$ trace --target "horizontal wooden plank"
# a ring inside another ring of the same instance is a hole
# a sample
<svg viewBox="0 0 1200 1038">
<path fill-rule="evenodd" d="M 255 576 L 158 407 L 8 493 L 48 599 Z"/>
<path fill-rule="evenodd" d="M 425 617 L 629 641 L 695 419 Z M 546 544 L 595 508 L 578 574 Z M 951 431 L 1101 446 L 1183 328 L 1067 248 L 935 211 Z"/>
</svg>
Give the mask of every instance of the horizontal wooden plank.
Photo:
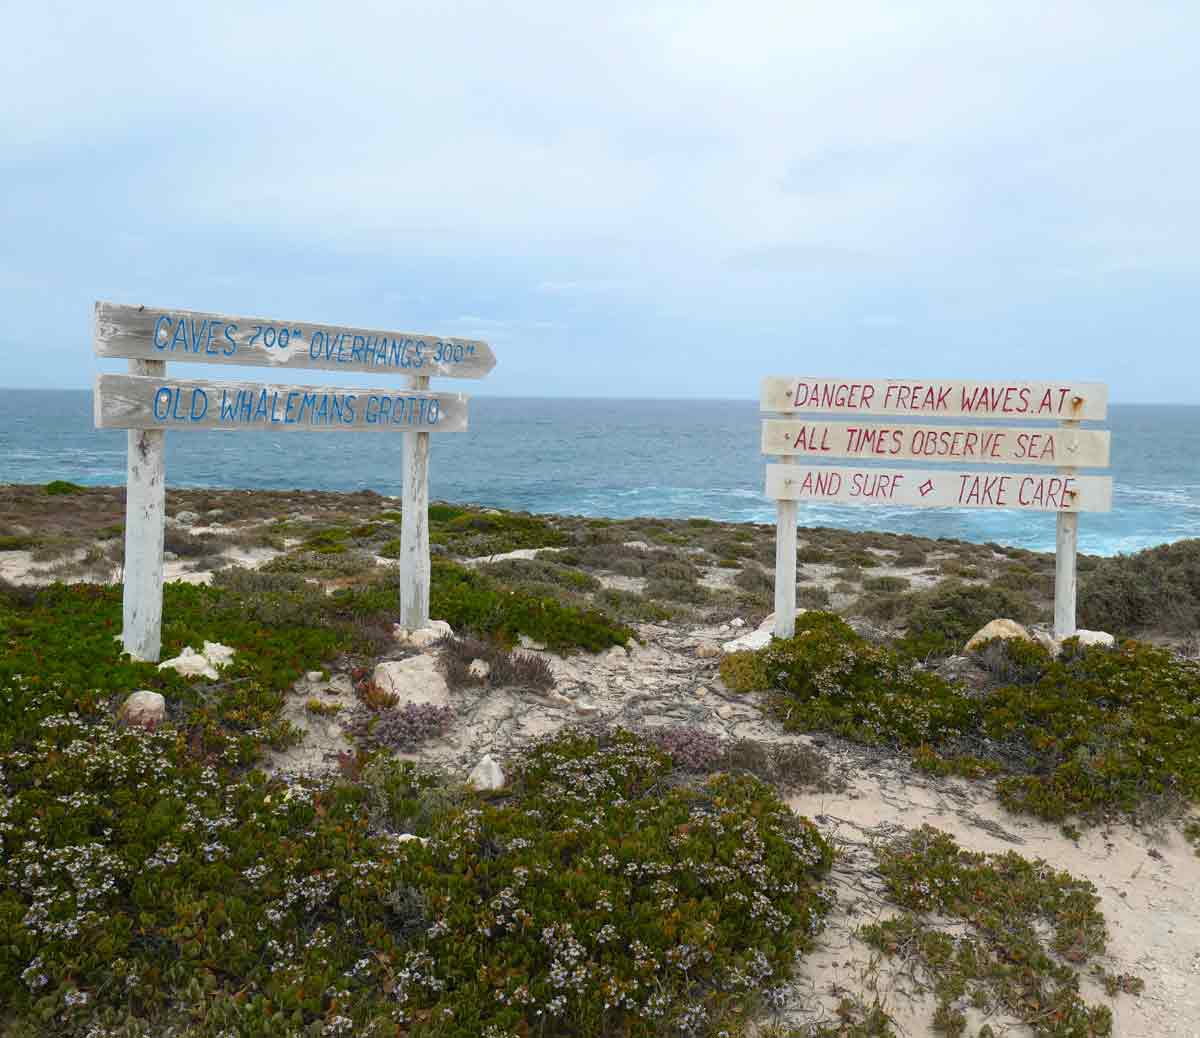
<svg viewBox="0 0 1200 1038">
<path fill-rule="evenodd" d="M 858 505 L 865 504 L 931 507 L 1002 508 L 1037 511 L 1066 512 L 1102 512 L 1111 511 L 1112 477 L 1037 473 L 989 473 L 906 469 L 813 467 L 789 464 L 767 466 L 766 496 L 773 499 Z"/>
<path fill-rule="evenodd" d="M 198 380 L 99 373 L 95 378 L 94 419 L 96 428 L 124 428 L 299 431 L 462 432 L 467 428 L 467 397 L 462 394 L 432 393 L 404 389 L 354 388 Z"/>
<path fill-rule="evenodd" d="M 773 376 L 762 379 L 760 406 L 765 412 L 851 414 L 858 416 L 883 415 L 909 415 L 926 418 L 969 416 L 996 419 L 1102 420 L 1106 417 L 1108 390 L 1102 383 L 922 380 L 864 380 L 794 376 Z"/>
<path fill-rule="evenodd" d="M 445 377 L 480 378 L 495 367 L 495 356 L 487 343 L 476 340 L 318 324 L 307 322 L 163 309 L 96 302 L 94 316 L 94 349 L 97 356 L 260 366 Z"/>
<path fill-rule="evenodd" d="M 1109 465 L 1110 434 L 1106 431 L 1080 428 L 944 425 L 869 421 L 847 422 L 816 420 L 767 419 L 762 422 L 762 453 L 780 456 L 806 456 L 811 460 L 836 459 L 912 460 L 961 464 L 1017 464 L 1103 468 Z"/>
</svg>

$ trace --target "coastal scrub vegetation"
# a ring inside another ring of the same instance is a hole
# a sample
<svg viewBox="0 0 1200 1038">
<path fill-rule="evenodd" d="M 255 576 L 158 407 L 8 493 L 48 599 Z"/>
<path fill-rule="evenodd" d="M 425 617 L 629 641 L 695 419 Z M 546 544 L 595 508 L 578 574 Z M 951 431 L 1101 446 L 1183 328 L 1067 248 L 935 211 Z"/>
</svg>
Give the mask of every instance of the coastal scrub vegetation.
<svg viewBox="0 0 1200 1038">
<path fill-rule="evenodd" d="M 1106 1005 L 1088 1005 L 1079 994 L 1080 970 L 1104 953 L 1108 937 L 1095 886 L 1037 860 L 1032 862 L 1011 851 L 1004 854 L 978 854 L 961 849 L 949 835 L 926 825 L 875 849 L 888 897 L 905 911 L 899 916 L 863 927 L 858 936 L 886 957 L 905 957 L 908 969 L 933 991 L 938 1002 L 932 1020 L 935 1033 L 963 1035 L 971 1012 L 990 1018 L 998 1014 L 1025 1024 L 1039 1038 L 1080 1038 L 1112 1034 L 1112 1013 Z M 1109 994 L 1141 992 L 1143 981 L 1130 975 L 1112 976 L 1096 963 L 1091 969 L 1102 979 Z M 947 934 L 943 921 L 949 919 L 963 924 L 965 933 Z M 993 1034 L 986 1023 L 978 1034 Z"/>
<path fill-rule="evenodd" d="M 219 638 L 239 648 L 234 665 L 215 682 L 188 681 L 122 655 L 112 636 L 119 616 L 119 593 L 92 586 L 5 595 L 0 605 L 2 731 L 0 751 L 0 982 L 5 1034 L 251 1036 L 380 1034 L 469 1038 L 550 1032 L 577 1035 L 696 1033 L 740 1021 L 808 945 L 831 901 L 824 883 L 832 852 L 810 823 L 793 815 L 770 788 L 749 775 L 719 775 L 685 784 L 668 782 L 672 757 L 632 733 L 565 734 L 527 749 L 502 795 L 479 794 L 385 757 L 363 754 L 339 775 L 288 785 L 249 767 L 267 745 L 285 745 L 291 734 L 274 720 L 280 698 L 294 679 L 352 641 L 349 630 L 265 622 L 236 605 L 246 590 L 168 585 L 168 645 Z M 118 726 L 113 709 L 126 691 L 143 687 L 167 691 L 173 712 L 157 732 Z"/>
<path fill-rule="evenodd" d="M 777 640 L 758 652 L 730 655 L 721 662 L 722 677 L 733 690 L 770 689 L 769 708 L 789 730 L 833 732 L 858 742 L 904 748 L 927 770 L 971 776 L 998 775 L 997 792 L 1007 807 L 1058 822 L 1074 815 L 1091 822 L 1116 814 L 1146 817 L 1167 815 L 1200 798 L 1200 665 L 1165 649 L 1130 641 L 1115 649 L 1085 648 L 1070 639 L 1056 658 L 1036 644 L 1015 640 L 992 641 L 981 647 L 978 659 L 993 672 L 993 683 L 977 692 L 914 664 L 908 654 L 890 646 L 870 644 L 833 613 L 802 613 L 793 639 Z"/>
</svg>

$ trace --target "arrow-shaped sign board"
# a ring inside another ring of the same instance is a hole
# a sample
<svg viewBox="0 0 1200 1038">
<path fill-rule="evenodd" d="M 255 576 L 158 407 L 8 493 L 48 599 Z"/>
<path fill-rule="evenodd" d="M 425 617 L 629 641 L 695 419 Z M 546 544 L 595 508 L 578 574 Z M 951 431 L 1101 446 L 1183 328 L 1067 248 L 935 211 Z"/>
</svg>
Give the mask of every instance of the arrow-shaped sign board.
<svg viewBox="0 0 1200 1038">
<path fill-rule="evenodd" d="M 253 317 L 161 309 L 96 302 L 94 316 L 94 349 L 97 356 L 143 360 L 249 365 L 271 368 L 303 368 L 422 377 L 483 378 L 497 363 L 489 344 L 476 340 Z"/>
<path fill-rule="evenodd" d="M 463 432 L 467 427 L 467 397 L 462 394 L 437 393 L 404 389 L 357 388 L 182 379 L 105 373 L 95 376 L 94 415 L 96 428 L 211 430 L 288 432 L 292 431 Z"/>
</svg>

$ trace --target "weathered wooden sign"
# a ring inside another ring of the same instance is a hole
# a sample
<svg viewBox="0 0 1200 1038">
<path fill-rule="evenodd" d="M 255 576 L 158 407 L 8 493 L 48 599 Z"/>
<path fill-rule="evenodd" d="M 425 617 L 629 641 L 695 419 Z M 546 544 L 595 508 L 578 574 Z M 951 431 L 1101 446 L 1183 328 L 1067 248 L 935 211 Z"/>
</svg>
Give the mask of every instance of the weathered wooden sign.
<svg viewBox="0 0 1200 1038">
<path fill-rule="evenodd" d="M 495 365 L 495 356 L 487 343 L 475 340 L 317 324 L 307 322 L 152 308 L 97 302 L 94 315 L 94 343 L 97 356 L 148 360 L 251 365 L 266 367 L 303 368 L 413 376 L 478 378 L 486 375 Z"/>
<path fill-rule="evenodd" d="M 1079 512 L 1111 510 L 1113 485 L 1110 476 L 1076 474 L 1078 469 L 1107 468 L 1111 436 L 1107 431 L 1081 428 L 1079 422 L 1104 419 L 1107 412 L 1108 387 L 1094 383 L 822 378 L 795 376 L 763 378 L 760 409 L 769 414 L 815 416 L 801 418 L 767 418 L 762 424 L 762 450 L 782 462 L 767 467 L 766 494 L 777 502 L 776 585 L 776 635 L 788 638 L 794 633 L 797 503 L 806 502 L 971 508 L 1000 508 L 1057 513 L 1055 632 L 1060 638 L 1074 633 L 1077 525 Z M 840 459 L 899 462 L 913 461 L 954 466 L 940 469 L 815 466 L 811 462 Z M 1018 426 L 943 424 L 949 418 L 1058 423 Z M 976 466 L 1054 466 L 1055 474 L 975 470 Z"/>
<path fill-rule="evenodd" d="M 1093 383 L 999 382 L 936 380 L 857 380 L 797 376 L 763 378 L 761 400 L 763 412 L 849 414 L 861 416 L 906 415 L 920 418 L 973 417 L 993 419 L 1099 420 L 1107 416 L 1107 386 Z"/>
<path fill-rule="evenodd" d="M 128 653 L 140 659 L 157 660 L 160 654 L 165 506 L 165 435 L 167 429 L 253 430 L 329 432 L 370 431 L 401 432 L 403 465 L 399 611 L 401 627 L 418 628 L 429 624 L 430 563 L 427 521 L 429 433 L 463 431 L 467 428 L 467 397 L 428 391 L 430 376 L 482 378 L 496 363 L 487 343 L 463 339 L 97 302 L 94 317 L 94 346 L 97 356 L 128 358 L 130 374 L 98 374 L 95 385 L 94 408 L 97 428 L 128 428 L 125 562 L 122 641 Z M 166 360 L 362 372 L 405 377 L 405 389 L 376 389 L 168 378 Z"/>
<path fill-rule="evenodd" d="M 1046 427 L 959 426 L 920 424 L 769 419 L 762 423 L 762 450 L 764 454 L 822 459 L 920 460 L 974 464 L 1069 465 L 1086 468 L 1105 468 L 1109 462 L 1110 433 L 1102 430 Z"/>
<path fill-rule="evenodd" d="M 191 380 L 100 373 L 95 378 L 94 415 L 96 428 L 266 430 L 277 431 L 388 431 L 463 432 L 467 427 L 467 396 L 414 391 Z"/>
<path fill-rule="evenodd" d="M 777 500 L 849 504 L 901 505 L 914 507 L 1001 508 L 1056 512 L 1103 512 L 1111 510 L 1112 485 L 1110 477 L 1032 473 L 962 472 L 953 470 L 817 467 L 798 465 L 768 465 L 767 470 L 767 496 Z"/>
</svg>

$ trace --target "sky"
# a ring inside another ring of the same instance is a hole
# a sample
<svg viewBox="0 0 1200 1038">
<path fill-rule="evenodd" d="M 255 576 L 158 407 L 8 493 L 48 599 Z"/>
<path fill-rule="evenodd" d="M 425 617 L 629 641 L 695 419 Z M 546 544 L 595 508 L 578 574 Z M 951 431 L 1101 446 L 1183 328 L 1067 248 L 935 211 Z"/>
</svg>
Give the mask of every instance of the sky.
<svg viewBox="0 0 1200 1038">
<path fill-rule="evenodd" d="M 763 375 L 1105 381 L 1115 401 L 1200 403 L 1200 201 L 1200 6 L 1191 0 L 1056 2 L 635 2 L 217 2 L 0 0 L 0 31 L 11 42 L 0 69 L 0 386 L 87 387 L 96 371 L 122 369 L 91 354 L 91 305 L 98 300 L 486 339 L 499 361 L 485 381 L 434 387 L 512 396 L 755 397 Z M 222 377 L 212 366 L 171 365 L 180 376 Z"/>
</svg>

